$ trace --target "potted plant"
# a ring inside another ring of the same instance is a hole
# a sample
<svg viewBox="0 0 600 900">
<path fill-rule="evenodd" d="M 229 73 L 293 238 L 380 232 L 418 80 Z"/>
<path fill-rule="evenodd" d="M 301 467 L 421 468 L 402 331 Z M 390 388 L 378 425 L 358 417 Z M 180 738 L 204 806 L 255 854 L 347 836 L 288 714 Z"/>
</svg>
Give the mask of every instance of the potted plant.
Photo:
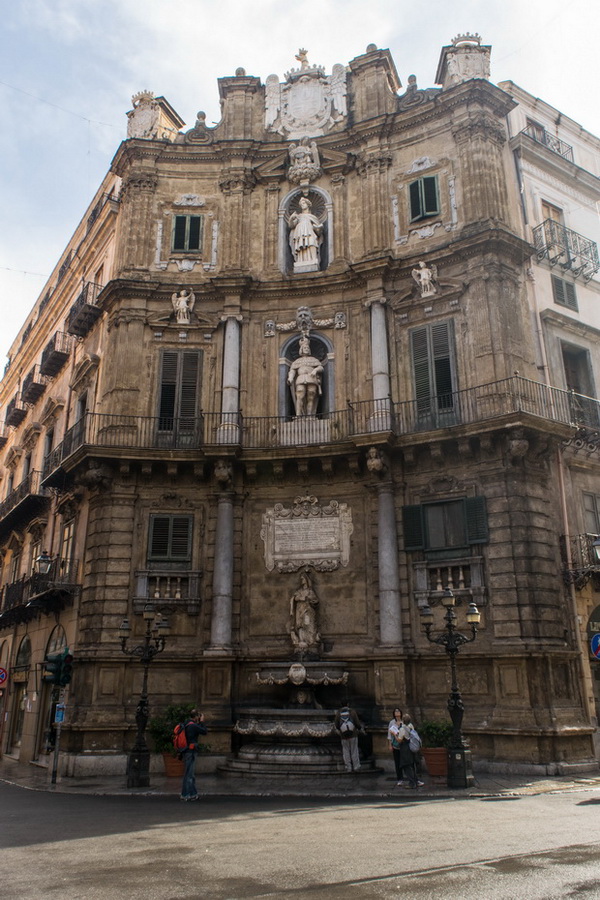
<svg viewBox="0 0 600 900">
<path fill-rule="evenodd" d="M 173 746 L 173 734 L 175 726 L 180 723 L 189 721 L 191 712 L 194 708 L 194 704 L 189 704 L 172 705 L 168 706 L 163 713 L 151 719 L 148 724 L 148 731 L 153 741 L 155 752 L 162 754 L 165 768 L 165 775 L 174 777 L 183 775 L 183 761 L 179 759 L 178 755 Z"/>
<path fill-rule="evenodd" d="M 420 725 L 419 732 L 422 742 L 422 755 L 425 761 L 428 774 L 432 777 L 447 777 L 448 769 L 448 752 L 453 730 L 451 722 L 438 720 L 424 720 Z"/>
</svg>

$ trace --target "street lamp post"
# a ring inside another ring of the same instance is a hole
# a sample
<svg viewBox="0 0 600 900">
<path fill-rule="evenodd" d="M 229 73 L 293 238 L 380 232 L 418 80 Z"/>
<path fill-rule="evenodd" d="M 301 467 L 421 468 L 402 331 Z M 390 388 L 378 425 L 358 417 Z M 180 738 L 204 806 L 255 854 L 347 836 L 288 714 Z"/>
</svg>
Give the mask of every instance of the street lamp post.
<svg viewBox="0 0 600 900">
<path fill-rule="evenodd" d="M 156 655 L 164 650 L 166 637 L 169 633 L 169 623 L 156 614 L 153 606 L 145 605 L 143 612 L 143 617 L 146 623 L 146 630 L 142 643 L 130 648 L 127 645 L 131 629 L 128 619 L 124 619 L 119 629 L 122 652 L 139 660 L 143 666 L 143 678 L 140 696 L 135 715 L 137 730 L 135 743 L 128 756 L 127 771 L 127 787 L 148 787 L 150 783 L 149 772 L 149 751 L 145 737 L 145 732 L 149 714 L 149 709 L 147 688 L 149 666 Z"/>
<path fill-rule="evenodd" d="M 433 613 L 428 603 L 420 608 L 421 620 L 428 640 L 444 647 L 450 658 L 451 674 L 451 689 L 447 704 L 453 728 L 450 748 L 448 752 L 448 786 L 454 788 L 466 788 L 475 784 L 472 768 L 471 753 L 461 731 L 464 712 L 464 705 L 458 684 L 457 676 L 456 657 L 462 645 L 474 641 L 477 635 L 477 629 L 481 616 L 474 601 L 469 604 L 466 617 L 473 633 L 469 637 L 456 630 L 457 617 L 454 610 L 455 600 L 453 592 L 448 587 L 442 594 L 441 601 L 447 611 L 444 617 L 445 631 L 435 637 L 430 636 L 433 622 Z"/>
</svg>

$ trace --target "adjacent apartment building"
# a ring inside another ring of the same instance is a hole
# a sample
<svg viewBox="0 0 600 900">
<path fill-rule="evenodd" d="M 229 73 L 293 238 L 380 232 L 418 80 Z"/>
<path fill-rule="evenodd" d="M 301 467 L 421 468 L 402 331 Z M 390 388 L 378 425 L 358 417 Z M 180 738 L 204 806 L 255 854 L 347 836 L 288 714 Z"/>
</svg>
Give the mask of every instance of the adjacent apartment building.
<svg viewBox="0 0 600 900">
<path fill-rule="evenodd" d="M 444 716 L 449 687 L 447 658 L 422 632 L 420 610 L 429 605 L 441 633 L 444 591 L 453 591 L 460 628 L 473 601 L 482 615 L 477 639 L 459 654 L 460 684 L 467 712 L 463 723 L 478 765 L 550 772 L 597 767 L 594 743 L 600 689 L 589 637 L 600 630 L 596 541 L 600 532 L 598 238 L 600 141 L 511 82 L 496 86 L 489 80 L 490 49 L 475 35 L 460 35 L 442 50 L 434 88 L 419 88 L 413 75 L 403 89 L 390 52 L 369 44 L 364 54 L 327 72 L 299 51 L 297 68 L 262 81 L 242 70 L 218 80 L 223 119 L 210 129 L 201 113 L 189 130 L 165 98 L 142 92 L 133 98 L 126 139 L 12 347 L 0 394 L 2 423 L 0 667 L 7 672 L 2 691 L 1 753 L 46 765 L 55 740 L 54 718 L 61 690 L 43 679 L 48 658 L 69 648 L 74 657 L 61 742 L 65 772 L 121 771 L 133 739 L 142 668 L 120 651 L 119 628 L 124 618 L 141 641 L 147 604 L 169 619 L 172 634 L 149 668 L 151 708 L 194 700 L 206 711 L 214 753 L 232 752 L 232 731 L 243 709 L 272 701 L 255 676 L 264 664 L 306 659 L 342 664 L 348 674 L 345 697 L 368 723 L 376 756 L 386 753 L 386 724 L 398 704 L 417 720 Z"/>
</svg>

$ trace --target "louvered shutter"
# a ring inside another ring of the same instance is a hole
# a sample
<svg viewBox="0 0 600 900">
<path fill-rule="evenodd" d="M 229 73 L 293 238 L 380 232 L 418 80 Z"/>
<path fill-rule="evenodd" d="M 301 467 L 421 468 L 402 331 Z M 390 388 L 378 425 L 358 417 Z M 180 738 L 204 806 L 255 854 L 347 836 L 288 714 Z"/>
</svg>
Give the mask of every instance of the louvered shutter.
<svg viewBox="0 0 600 900">
<path fill-rule="evenodd" d="M 409 186 L 410 214 L 411 222 L 422 217 L 421 195 L 419 181 L 414 181 Z"/>
<path fill-rule="evenodd" d="M 168 558 L 169 548 L 170 516 L 153 516 L 150 520 L 149 553 L 148 554 L 149 559 L 164 559 Z"/>
<path fill-rule="evenodd" d="M 169 431 L 173 430 L 174 424 L 176 405 L 177 389 L 178 367 L 178 352 L 164 351 L 162 358 L 162 365 L 160 391 L 159 420 L 159 429 Z"/>
<path fill-rule="evenodd" d="M 174 222 L 173 239 L 173 250 L 182 252 L 186 250 L 186 226 L 188 217 L 184 216 L 175 216 Z"/>
<path fill-rule="evenodd" d="M 200 249 L 201 245 L 201 234 L 202 216 L 189 216 L 189 232 L 187 249 L 191 251 L 194 250 L 196 251 Z"/>
<path fill-rule="evenodd" d="M 431 338 L 436 398 L 437 397 L 437 409 L 451 409 L 453 405 L 453 386 L 450 353 L 450 341 L 448 323 L 440 323 L 431 326 Z"/>
<path fill-rule="evenodd" d="M 480 496 L 465 499 L 465 510 L 467 529 L 467 539 L 469 544 L 487 543 L 489 540 L 489 533 L 486 500 L 485 496 Z"/>
<path fill-rule="evenodd" d="M 150 525 L 148 559 L 152 561 L 168 561 L 178 562 L 190 561 L 191 554 L 192 516 L 185 516 L 169 515 L 167 516 L 151 516 Z"/>
<path fill-rule="evenodd" d="M 439 208 L 437 182 L 437 176 L 427 176 L 422 179 L 422 195 L 423 199 L 422 206 L 422 214 L 426 216 L 430 215 L 434 215 L 439 212 Z"/>
<path fill-rule="evenodd" d="M 192 351 L 182 353 L 181 366 L 181 383 L 179 405 L 179 421 L 181 430 L 193 430 L 197 411 L 197 393 L 199 366 L 199 351 Z"/>
<path fill-rule="evenodd" d="M 172 516 L 171 543 L 171 558 L 175 560 L 187 560 L 190 558 L 191 538 L 191 527 L 192 521 L 190 516 Z"/>
<path fill-rule="evenodd" d="M 424 532 L 423 511 L 421 505 L 409 505 L 404 507 L 402 512 L 403 516 L 404 545 L 405 550 L 410 551 L 424 548 Z"/>
<path fill-rule="evenodd" d="M 415 384 L 415 393 L 418 414 L 427 414 L 431 408 L 431 388 L 429 354 L 427 327 L 422 327 L 411 332 L 411 346 L 414 378 Z"/>
</svg>

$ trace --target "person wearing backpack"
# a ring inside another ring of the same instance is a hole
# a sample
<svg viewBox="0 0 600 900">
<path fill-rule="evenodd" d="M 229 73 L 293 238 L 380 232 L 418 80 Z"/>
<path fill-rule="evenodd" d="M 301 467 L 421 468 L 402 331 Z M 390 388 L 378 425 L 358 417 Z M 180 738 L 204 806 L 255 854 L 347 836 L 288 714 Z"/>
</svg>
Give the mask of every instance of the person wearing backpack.
<svg viewBox="0 0 600 900">
<path fill-rule="evenodd" d="M 346 771 L 351 772 L 361 770 L 358 745 L 358 733 L 364 733 L 364 728 L 355 710 L 345 706 L 336 712 L 335 721 L 335 729 L 341 739 L 342 755 Z"/>
<path fill-rule="evenodd" d="M 198 709 L 193 709 L 190 715 L 190 719 L 185 725 L 186 748 L 182 750 L 182 756 L 184 763 L 184 772 L 180 799 L 186 801 L 195 801 L 199 799 L 195 779 L 195 769 L 199 736 L 207 734 L 207 729 L 204 723 L 204 714 Z"/>
<path fill-rule="evenodd" d="M 417 732 L 412 723 L 411 717 L 405 713 L 402 718 L 402 725 L 397 736 L 400 743 L 400 750 L 402 765 L 403 777 L 409 781 L 407 786 L 414 789 L 425 784 L 417 778 L 417 762 L 421 747 L 421 740 Z"/>
</svg>

